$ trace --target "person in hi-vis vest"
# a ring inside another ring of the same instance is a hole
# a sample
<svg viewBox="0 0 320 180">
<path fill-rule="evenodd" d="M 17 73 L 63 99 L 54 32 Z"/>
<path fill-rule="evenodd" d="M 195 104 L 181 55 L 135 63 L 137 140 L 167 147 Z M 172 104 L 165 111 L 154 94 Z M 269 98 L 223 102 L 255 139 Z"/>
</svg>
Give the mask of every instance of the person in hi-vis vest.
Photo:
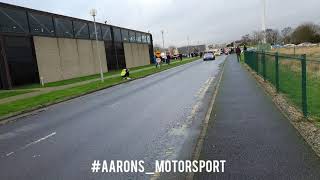
<svg viewBox="0 0 320 180">
<path fill-rule="evenodd" d="M 121 73 L 121 77 L 124 79 L 130 79 L 129 76 L 129 70 L 130 69 L 126 68 L 122 70 Z"/>
</svg>

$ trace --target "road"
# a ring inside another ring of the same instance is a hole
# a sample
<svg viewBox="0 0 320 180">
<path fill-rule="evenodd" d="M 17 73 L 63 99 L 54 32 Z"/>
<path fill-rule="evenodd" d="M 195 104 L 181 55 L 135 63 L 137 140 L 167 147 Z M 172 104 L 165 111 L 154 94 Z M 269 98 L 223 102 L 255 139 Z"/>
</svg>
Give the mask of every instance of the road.
<svg viewBox="0 0 320 180">
<path fill-rule="evenodd" d="M 0 179 L 106 179 L 110 178 L 135 179 L 147 179 L 152 176 L 142 173 L 126 173 L 121 174 L 103 173 L 91 173 L 91 165 L 94 160 L 145 160 L 146 171 L 153 172 L 155 160 L 170 159 L 190 159 L 196 141 L 201 129 L 201 123 L 206 112 L 212 91 L 211 87 L 219 70 L 220 66 L 226 57 L 219 57 L 216 61 L 204 62 L 200 60 L 141 79 L 120 85 L 52 106 L 42 112 L 22 118 L 15 122 L 0 127 Z"/>
</svg>

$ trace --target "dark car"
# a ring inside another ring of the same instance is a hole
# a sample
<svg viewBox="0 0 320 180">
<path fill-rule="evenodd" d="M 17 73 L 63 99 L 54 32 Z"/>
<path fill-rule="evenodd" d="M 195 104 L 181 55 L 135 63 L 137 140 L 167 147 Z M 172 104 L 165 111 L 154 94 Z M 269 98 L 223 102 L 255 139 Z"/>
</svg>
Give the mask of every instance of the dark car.
<svg viewBox="0 0 320 180">
<path fill-rule="evenodd" d="M 215 57 L 213 53 L 205 53 L 203 57 L 204 62 L 205 61 L 210 60 L 215 60 Z"/>
</svg>

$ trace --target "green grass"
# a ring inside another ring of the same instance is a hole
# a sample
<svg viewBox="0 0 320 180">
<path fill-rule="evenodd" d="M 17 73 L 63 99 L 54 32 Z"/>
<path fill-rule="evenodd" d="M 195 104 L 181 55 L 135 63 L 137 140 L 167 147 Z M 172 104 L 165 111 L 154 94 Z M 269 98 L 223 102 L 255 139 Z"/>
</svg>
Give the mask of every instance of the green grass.
<svg viewBox="0 0 320 180">
<path fill-rule="evenodd" d="M 67 85 L 84 81 L 96 79 L 100 78 L 100 74 L 97 74 L 93 75 L 87 76 L 75 78 L 54 82 L 47 83 L 43 86 L 46 87 L 54 87 Z M 41 88 L 43 87 L 39 84 L 28 84 L 30 85 L 18 86 L 20 87 L 15 87 L 15 89 L 28 89 Z M 121 70 L 114 70 L 112 71 L 111 71 L 104 73 L 104 77 L 106 78 L 106 77 L 118 74 L 120 74 Z M 153 64 L 149 64 L 149 65 L 142 66 L 131 68 L 130 67 L 130 71 L 133 71 L 142 69 L 154 66 Z M 177 61 L 173 61 L 172 64 L 179 62 Z M 185 60 L 188 61 L 188 59 Z"/>
<path fill-rule="evenodd" d="M 302 67 L 297 66 L 293 68 L 293 66 L 289 64 L 282 63 L 280 62 L 289 61 L 285 59 L 281 60 L 280 58 L 279 69 L 279 88 L 280 92 L 284 94 L 291 103 L 292 104 L 299 109 L 302 110 L 302 88 L 301 81 L 302 77 L 300 68 Z M 307 98 L 308 116 L 312 117 L 318 121 L 320 121 L 320 77 L 316 75 L 311 71 L 307 71 Z M 266 80 L 275 86 L 276 81 L 275 68 L 275 62 L 267 57 L 266 60 Z M 259 67 L 259 75 L 262 76 L 262 65 L 260 62 Z"/>
<path fill-rule="evenodd" d="M 6 91 L 8 90 L 2 91 L 1 89 L 0 94 L 0 99 L 2 99 L 14 96 L 28 93 L 33 92 L 33 90 L 28 90 L 14 91 L 15 90 L 11 91 Z"/>
<path fill-rule="evenodd" d="M 113 78 L 106 79 L 103 83 L 99 81 L 92 82 L 84 85 L 81 85 L 62 90 L 59 90 L 40 95 L 33 97 L 28 98 L 15 101 L 10 103 L 0 104 L 0 116 L 2 117 L 12 113 L 28 111 L 34 109 L 48 105 L 68 99 L 99 90 L 115 85 L 126 82 L 128 80 L 124 80 L 120 77 L 115 77 Z M 142 78 L 149 75 L 156 73 L 178 66 L 191 62 L 200 58 L 190 58 L 192 59 L 187 59 L 180 62 L 176 62 L 169 65 L 163 66 L 159 69 L 153 68 L 138 72 L 134 73 L 130 76 L 133 80 L 138 78 Z"/>
<path fill-rule="evenodd" d="M 87 76 L 76 78 L 65 80 L 54 82 L 46 83 L 44 87 L 53 87 L 67 85 L 84 81 L 100 78 L 100 74 L 97 74 L 93 75 Z M 43 87 L 39 84 L 32 84 L 28 85 L 17 87 L 14 89 L 26 89 L 39 88 Z M 110 76 L 115 74 L 119 74 L 121 72 L 119 71 L 111 71 L 103 74 L 105 75 L 103 76 Z"/>
</svg>

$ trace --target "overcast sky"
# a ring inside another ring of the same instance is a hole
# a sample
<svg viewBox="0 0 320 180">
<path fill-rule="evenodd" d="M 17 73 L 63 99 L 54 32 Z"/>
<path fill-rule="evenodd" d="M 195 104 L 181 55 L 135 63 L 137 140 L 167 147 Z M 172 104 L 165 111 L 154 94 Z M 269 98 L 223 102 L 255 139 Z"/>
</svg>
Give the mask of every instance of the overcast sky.
<svg viewBox="0 0 320 180">
<path fill-rule="evenodd" d="M 241 38 L 241 36 L 252 31 L 261 29 L 262 9 L 262 5 L 261 0 L 2 0 L 2 2 L 18 5 L 31 8 L 84 19 L 91 19 L 88 11 L 92 8 L 96 8 L 98 12 L 97 20 L 103 22 L 107 19 L 111 24 L 143 31 L 149 31 L 153 34 L 154 44 L 162 44 L 161 35 L 160 30 L 165 30 L 165 46 L 173 45 L 178 46 L 187 45 L 187 37 L 190 37 L 191 44 L 206 43 L 226 43 Z M 307 22 L 312 22 L 320 24 L 320 0 L 267 0 L 267 28 L 276 28 L 281 29 L 287 26 L 296 26 L 300 23 Z"/>
</svg>

